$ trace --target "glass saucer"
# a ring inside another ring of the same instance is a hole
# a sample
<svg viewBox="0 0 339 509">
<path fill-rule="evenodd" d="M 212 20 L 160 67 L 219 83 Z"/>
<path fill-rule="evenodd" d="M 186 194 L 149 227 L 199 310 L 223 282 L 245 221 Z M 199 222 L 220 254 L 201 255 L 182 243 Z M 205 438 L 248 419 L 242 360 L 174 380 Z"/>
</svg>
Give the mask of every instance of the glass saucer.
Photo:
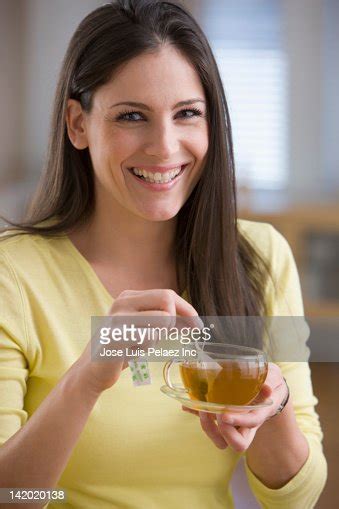
<svg viewBox="0 0 339 509">
<path fill-rule="evenodd" d="M 242 405 L 220 404 L 196 400 L 192 400 L 187 393 L 181 392 L 180 393 L 166 385 L 164 385 L 159 388 L 164 394 L 170 397 L 175 399 L 181 403 L 188 408 L 193 409 L 199 411 L 203 411 L 211 413 L 223 413 L 227 411 L 240 413 L 267 407 L 273 404 L 273 400 L 269 398 L 265 398 L 258 399 L 258 397 L 249 405 Z"/>
</svg>

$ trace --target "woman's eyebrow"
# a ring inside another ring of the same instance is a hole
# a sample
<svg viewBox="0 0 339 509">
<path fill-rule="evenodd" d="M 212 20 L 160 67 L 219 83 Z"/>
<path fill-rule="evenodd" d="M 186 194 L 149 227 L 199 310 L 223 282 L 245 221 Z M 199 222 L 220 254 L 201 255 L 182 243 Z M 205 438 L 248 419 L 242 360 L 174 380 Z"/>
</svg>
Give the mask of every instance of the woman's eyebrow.
<svg viewBox="0 0 339 509">
<path fill-rule="evenodd" d="M 136 107 L 144 109 L 148 111 L 152 111 L 150 107 L 143 103 L 132 101 L 128 101 L 126 102 L 122 102 L 116 103 L 110 106 L 109 108 L 113 108 L 114 107 L 123 105 L 128 106 Z M 182 101 L 181 101 L 174 105 L 172 109 L 183 106 L 190 105 L 195 103 L 200 102 L 205 104 L 205 100 L 204 100 L 200 98 L 192 98 L 194 99 L 190 99 Z"/>
</svg>

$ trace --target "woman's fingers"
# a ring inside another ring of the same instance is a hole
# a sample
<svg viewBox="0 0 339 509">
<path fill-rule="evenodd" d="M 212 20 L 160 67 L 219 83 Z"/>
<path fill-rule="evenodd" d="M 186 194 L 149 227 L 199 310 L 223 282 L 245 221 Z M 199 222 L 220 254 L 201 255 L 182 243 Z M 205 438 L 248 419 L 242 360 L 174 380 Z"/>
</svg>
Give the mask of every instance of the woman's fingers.
<svg viewBox="0 0 339 509">
<path fill-rule="evenodd" d="M 127 316 L 133 316 L 133 324 L 138 327 L 145 327 L 145 319 L 150 319 L 150 324 L 147 323 L 147 326 L 171 328 L 176 326 L 180 332 L 182 328 L 187 332 L 187 328 L 197 328 L 201 329 L 204 325 L 197 312 L 192 305 L 187 302 L 174 291 L 170 289 L 152 289 L 139 291 L 133 290 L 127 290 L 120 293 L 110 309 L 109 314 L 114 322 L 115 326 L 119 326 L 119 318 L 123 319 Z"/>
<path fill-rule="evenodd" d="M 228 445 L 225 440 L 222 436 L 215 421 L 216 419 L 216 414 L 200 411 L 201 412 L 189 408 L 182 405 L 182 409 L 187 412 L 200 417 L 200 423 L 203 430 L 210 439 L 214 442 L 217 447 L 221 449 L 225 449 Z"/>
<path fill-rule="evenodd" d="M 177 294 L 173 289 L 153 289 L 151 290 L 144 290 L 140 291 L 130 290 L 123 291 L 114 302 L 112 307 L 117 311 L 129 311 L 134 310 L 138 312 L 143 311 L 153 311 L 158 310 L 166 312 L 171 316 L 181 315 L 182 316 L 198 316 L 198 314 L 194 307 Z"/>
<path fill-rule="evenodd" d="M 207 435 L 214 443 L 218 448 L 223 449 L 227 448 L 228 444 L 220 432 L 218 426 L 215 421 L 215 414 L 211 414 L 206 412 L 199 412 L 201 426 L 204 431 Z"/>
<path fill-rule="evenodd" d="M 230 425 L 235 427 L 248 428 L 252 428 L 260 426 L 264 421 L 267 417 L 267 411 L 263 410 L 262 414 L 257 411 L 239 415 L 226 413 L 221 415 L 220 419 L 222 423 Z M 183 406 L 182 405 L 182 409 L 188 413 L 190 413 L 193 415 L 199 416 L 199 411 Z M 216 414 L 209 414 L 212 415 L 214 420 L 217 419 Z"/>
<path fill-rule="evenodd" d="M 229 445 L 235 452 L 244 452 L 249 446 L 253 440 L 258 426 L 254 427 L 251 427 L 232 425 L 225 423 L 222 418 L 226 414 L 214 414 L 201 411 L 199 412 L 182 405 L 182 409 L 187 412 L 200 417 L 200 423 L 203 430 L 218 448 L 223 449 L 227 448 Z"/>
<path fill-rule="evenodd" d="M 257 427 L 261 425 L 270 415 L 271 411 L 270 409 L 265 408 L 254 411 L 246 413 L 237 414 L 227 413 L 221 414 L 220 419 L 221 422 L 229 425 L 236 426 L 251 428 Z"/>
<path fill-rule="evenodd" d="M 215 426 L 217 427 L 220 434 L 226 443 L 236 452 L 240 453 L 245 451 L 249 446 L 253 440 L 256 432 L 257 428 L 235 427 L 224 423 L 221 419 L 221 415 L 217 415 L 217 425 L 215 422 Z"/>
<path fill-rule="evenodd" d="M 281 369 L 277 364 L 270 362 L 268 364 L 268 370 L 266 379 L 262 389 L 265 387 L 269 387 L 273 391 L 280 386 L 283 382 L 282 374 Z"/>
<path fill-rule="evenodd" d="M 184 410 L 200 417 L 201 427 L 207 435 L 215 444 L 219 448 L 224 449 L 228 445 L 235 451 L 240 453 L 248 449 L 253 440 L 258 429 L 272 414 L 281 401 L 281 393 L 284 388 L 284 381 L 279 367 L 269 362 L 269 374 L 261 390 L 260 395 L 263 400 L 268 397 L 272 397 L 273 405 L 246 412 L 237 413 L 225 412 L 221 414 L 212 414 L 202 411 L 198 412 L 183 406 Z"/>
</svg>

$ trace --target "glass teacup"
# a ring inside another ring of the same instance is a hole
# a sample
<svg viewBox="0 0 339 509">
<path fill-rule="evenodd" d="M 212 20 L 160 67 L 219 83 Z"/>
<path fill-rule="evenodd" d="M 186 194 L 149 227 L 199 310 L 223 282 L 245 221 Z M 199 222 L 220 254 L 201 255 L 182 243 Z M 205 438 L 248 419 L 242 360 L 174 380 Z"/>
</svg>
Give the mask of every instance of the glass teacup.
<svg viewBox="0 0 339 509">
<path fill-rule="evenodd" d="M 178 395 L 188 395 L 191 400 L 215 404 L 234 405 L 248 405 L 254 402 L 259 394 L 267 376 L 268 366 L 266 355 L 263 351 L 250 347 L 219 343 L 197 342 L 191 344 L 191 348 L 196 349 L 197 353 L 196 357 L 182 360 L 173 360 L 166 363 L 163 372 L 165 381 L 168 387 Z M 175 365 L 178 366 L 182 384 L 173 383 L 170 374 Z"/>
</svg>

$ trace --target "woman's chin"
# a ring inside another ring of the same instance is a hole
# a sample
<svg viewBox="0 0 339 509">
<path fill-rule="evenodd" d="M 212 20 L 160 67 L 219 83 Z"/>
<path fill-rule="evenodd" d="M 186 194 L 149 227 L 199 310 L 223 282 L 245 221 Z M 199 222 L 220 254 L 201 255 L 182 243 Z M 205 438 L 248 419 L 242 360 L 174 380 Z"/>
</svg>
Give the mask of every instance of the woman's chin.
<svg viewBox="0 0 339 509">
<path fill-rule="evenodd" d="M 158 208 L 143 210 L 139 212 L 142 216 L 143 217 L 149 221 L 167 221 L 173 219 L 178 213 L 180 209 L 176 208 L 165 209 L 163 208 Z"/>
</svg>

